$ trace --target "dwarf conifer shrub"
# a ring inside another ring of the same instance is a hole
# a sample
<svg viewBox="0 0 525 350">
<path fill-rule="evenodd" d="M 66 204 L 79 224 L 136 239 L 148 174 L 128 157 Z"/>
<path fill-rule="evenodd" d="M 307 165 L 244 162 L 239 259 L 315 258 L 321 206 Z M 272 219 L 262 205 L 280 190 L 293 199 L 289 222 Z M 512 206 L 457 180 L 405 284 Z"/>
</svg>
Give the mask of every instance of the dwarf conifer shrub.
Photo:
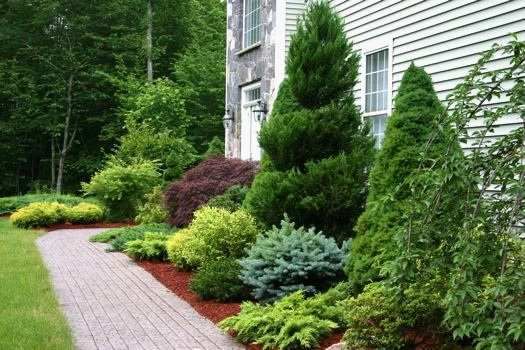
<svg viewBox="0 0 525 350">
<path fill-rule="evenodd" d="M 324 337 L 334 330 L 344 327 L 344 309 L 340 306 L 341 302 L 349 296 L 349 289 L 347 284 L 340 284 L 324 293 L 320 293 L 311 298 L 306 298 L 302 292 L 298 291 L 279 300 L 272 304 L 264 305 L 247 302 L 243 303 L 239 314 L 224 320 L 219 325 L 223 330 L 235 333 L 238 340 L 244 343 L 255 343 L 260 345 L 265 349 L 291 350 L 296 349 L 314 349 Z"/>
<path fill-rule="evenodd" d="M 412 64 L 404 74 L 395 102 L 395 109 L 388 122 L 384 142 L 370 175 L 370 187 L 365 211 L 359 219 L 357 227 L 357 236 L 352 245 L 352 252 L 349 256 L 348 274 L 352 282 L 362 286 L 371 281 L 378 279 L 382 267 L 397 256 L 397 248 L 395 238 L 396 231 L 406 230 L 407 204 L 413 194 L 407 179 L 414 179 L 418 169 L 427 167 L 421 163 L 421 153 L 425 150 L 428 162 L 442 162 L 445 154 L 449 157 L 463 157 L 458 141 L 451 147 L 448 138 L 451 132 L 451 126 L 438 123 L 444 110 L 433 88 L 431 80 L 426 72 Z M 442 195 L 444 201 L 442 205 L 440 219 L 434 222 L 434 229 L 430 226 L 426 227 L 428 231 L 454 227 L 459 209 L 456 198 L 466 187 L 456 183 L 444 188 Z"/>
<path fill-rule="evenodd" d="M 174 182 L 169 186 L 165 195 L 169 214 L 169 221 L 172 225 L 180 227 L 188 225 L 192 219 L 194 211 L 214 197 L 222 194 L 229 188 L 234 185 L 250 185 L 258 169 L 257 162 L 244 161 L 237 159 L 227 159 L 223 157 L 215 157 L 206 160 L 185 173 L 181 180 Z"/>
<path fill-rule="evenodd" d="M 183 238 L 175 238 L 169 243 L 168 248 L 170 256 L 170 260 L 176 265 L 182 268 L 198 268 L 203 266 L 212 261 L 224 258 L 238 258 L 244 255 L 245 249 L 255 242 L 258 231 L 256 223 L 253 217 L 243 210 L 239 210 L 234 212 L 230 212 L 224 209 L 208 207 L 204 207 L 195 212 L 195 217 L 191 224 L 185 231 Z"/>
<path fill-rule="evenodd" d="M 260 236 L 248 252 L 248 256 L 240 260 L 242 268 L 241 279 L 247 286 L 251 287 L 253 296 L 257 299 L 275 299 L 298 290 L 302 290 L 309 295 L 325 289 L 342 277 L 344 254 L 333 238 L 327 238 L 312 228 L 307 230 L 302 227 L 296 229 L 294 224 L 285 219 L 281 224 L 280 228 L 275 227 L 264 235 Z"/>
<path fill-rule="evenodd" d="M 238 261 L 232 258 L 227 258 L 209 262 L 202 266 L 193 277 L 190 284 L 191 290 L 198 294 L 202 299 L 216 299 L 222 301 L 241 300 L 248 296 L 248 289 L 242 282 L 239 277 L 241 271 L 241 267 Z"/>
<path fill-rule="evenodd" d="M 316 1 L 309 6 L 297 32 L 293 37 L 287 65 L 288 78 L 282 84 L 270 118 L 264 125 L 260 133 L 260 144 L 264 151 L 263 169 L 257 176 L 242 205 L 267 227 L 278 224 L 285 212 L 298 225 L 313 226 L 341 242 L 351 237 L 354 224 L 364 208 L 368 173 L 373 157 L 373 142 L 367 127 L 361 125 L 361 117 L 355 105 L 352 93 L 358 65 L 358 59 L 344 33 L 342 22 L 325 1 Z"/>
</svg>

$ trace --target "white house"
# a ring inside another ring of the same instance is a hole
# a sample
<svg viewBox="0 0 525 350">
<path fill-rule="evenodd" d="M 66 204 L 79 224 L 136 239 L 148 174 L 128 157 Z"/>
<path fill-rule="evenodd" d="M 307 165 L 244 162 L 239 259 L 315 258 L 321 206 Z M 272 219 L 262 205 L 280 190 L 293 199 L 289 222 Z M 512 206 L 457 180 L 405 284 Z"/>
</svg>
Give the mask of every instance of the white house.
<svg viewBox="0 0 525 350">
<path fill-rule="evenodd" d="M 344 19 L 346 34 L 362 57 L 355 95 L 364 117 L 371 120 L 374 134 L 379 141 L 383 137 L 386 121 L 392 110 L 392 100 L 398 90 L 403 73 L 412 62 L 426 70 L 431 76 L 440 99 L 444 100 L 451 91 L 466 75 L 481 53 L 490 48 L 493 43 L 507 43 L 511 33 L 517 33 L 522 41 L 525 35 L 525 0 L 330 0 L 331 7 Z M 227 156 L 258 160 L 262 154 L 256 139 L 261 123 L 268 114 L 284 76 L 286 52 L 298 19 L 306 7 L 305 0 L 228 0 L 227 66 L 225 127 Z M 494 136 L 502 135 L 523 122 L 518 116 L 508 116 L 496 129 Z M 489 63 L 489 69 L 494 70 L 504 67 L 510 63 L 508 57 L 499 56 Z M 492 104 L 504 103 L 504 100 L 492 100 Z"/>
</svg>

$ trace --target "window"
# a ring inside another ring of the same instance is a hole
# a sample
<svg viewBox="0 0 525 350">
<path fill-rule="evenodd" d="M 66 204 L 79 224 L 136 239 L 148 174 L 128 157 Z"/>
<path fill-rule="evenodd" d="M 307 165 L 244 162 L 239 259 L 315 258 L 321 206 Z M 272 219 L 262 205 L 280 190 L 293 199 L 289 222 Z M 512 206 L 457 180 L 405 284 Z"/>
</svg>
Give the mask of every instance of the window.
<svg viewBox="0 0 525 350">
<path fill-rule="evenodd" d="M 262 26 L 261 15 L 261 0 L 244 0 L 244 14 L 243 18 L 244 26 L 244 32 L 243 47 L 247 48 L 256 44 L 261 41 L 261 30 Z"/>
<path fill-rule="evenodd" d="M 386 118 L 390 112 L 391 96 L 389 89 L 390 83 L 389 48 L 377 50 L 370 52 L 364 54 L 364 81 L 365 85 L 363 97 L 364 99 L 364 116 L 369 119 L 372 125 L 371 130 L 376 141 L 376 147 L 380 147 L 383 141 L 386 127 Z"/>
<path fill-rule="evenodd" d="M 261 151 L 258 140 L 259 133 L 261 126 L 259 121 L 257 120 L 255 111 L 258 109 L 258 103 L 261 98 L 261 91 L 260 84 L 256 83 L 245 87 L 242 90 L 242 104 L 241 127 L 241 158 L 247 160 L 260 160 L 261 156 Z"/>
</svg>

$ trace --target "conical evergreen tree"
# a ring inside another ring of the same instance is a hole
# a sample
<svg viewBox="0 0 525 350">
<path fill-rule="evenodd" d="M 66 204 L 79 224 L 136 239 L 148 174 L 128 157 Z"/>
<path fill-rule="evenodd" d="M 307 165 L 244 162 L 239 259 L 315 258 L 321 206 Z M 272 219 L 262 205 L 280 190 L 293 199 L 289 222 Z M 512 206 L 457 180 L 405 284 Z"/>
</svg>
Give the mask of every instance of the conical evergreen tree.
<svg viewBox="0 0 525 350">
<path fill-rule="evenodd" d="M 395 233 L 406 228 L 406 215 L 411 208 L 409 202 L 414 196 L 414 187 L 409 185 L 408 179 L 413 179 L 419 169 L 425 169 L 445 155 L 463 157 L 458 142 L 450 150 L 450 126 L 439 124 L 440 117 L 445 112 L 434 90 L 430 76 L 423 69 L 411 64 L 403 76 L 399 90 L 395 100 L 394 111 L 388 122 L 384 142 L 370 175 L 370 188 L 365 212 L 361 216 L 356 227 L 357 236 L 353 243 L 347 267 L 347 272 L 351 281 L 358 286 L 363 286 L 369 282 L 379 279 L 380 271 L 385 263 L 394 259 L 398 251 L 395 239 Z M 454 224 L 454 193 L 462 189 L 451 187 L 442 195 L 448 198 L 443 202 L 447 212 L 436 222 L 442 225 Z M 429 164 L 422 163 L 421 155 L 424 151 L 426 160 Z M 428 226 L 428 230 L 434 229 Z"/>
<path fill-rule="evenodd" d="M 256 178 L 245 200 L 245 205 L 260 221 L 269 225 L 279 224 L 285 212 L 297 225 L 314 226 L 341 241 L 350 237 L 356 220 L 364 208 L 368 172 L 373 156 L 373 142 L 366 127 L 362 127 L 360 115 L 354 104 L 352 88 L 355 84 L 358 60 L 344 34 L 342 22 L 325 1 L 317 1 L 310 5 L 297 33 L 293 37 L 287 65 L 288 79 L 283 82 L 269 120 L 262 128 L 259 140 L 264 152 L 263 170 Z"/>
<path fill-rule="evenodd" d="M 301 105 L 310 108 L 316 108 L 326 105 L 335 100 L 352 96 L 351 91 L 355 85 L 360 57 L 353 51 L 352 43 L 347 40 L 342 19 L 333 12 L 327 1 L 314 1 L 307 10 L 303 19 L 298 25 L 297 30 L 292 39 L 287 59 L 286 72 L 290 80 L 290 86 L 295 96 Z"/>
</svg>

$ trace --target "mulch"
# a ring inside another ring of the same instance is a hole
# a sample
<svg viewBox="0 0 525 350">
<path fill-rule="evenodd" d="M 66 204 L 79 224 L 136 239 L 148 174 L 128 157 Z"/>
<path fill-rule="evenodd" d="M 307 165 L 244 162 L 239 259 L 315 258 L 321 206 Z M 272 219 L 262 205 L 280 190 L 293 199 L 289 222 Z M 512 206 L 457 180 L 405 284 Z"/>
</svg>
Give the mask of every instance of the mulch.
<svg viewBox="0 0 525 350">
<path fill-rule="evenodd" d="M 192 273 L 177 270 L 172 264 L 163 262 L 141 261 L 137 264 L 150 273 L 161 283 L 178 296 L 187 302 L 200 314 L 215 323 L 217 323 L 228 317 L 238 314 L 240 311 L 240 303 L 227 303 L 210 300 L 204 300 L 190 290 L 189 285 L 192 277 Z M 341 341 L 342 333 L 335 333 L 323 340 L 318 348 L 320 350 L 325 349 Z M 250 344 L 245 347 L 249 350 L 263 350 L 260 345 Z"/>
<path fill-rule="evenodd" d="M 123 227 L 134 226 L 134 222 L 102 222 L 104 223 L 84 224 L 74 224 L 68 223 L 52 225 L 48 227 L 40 228 L 47 232 L 64 229 L 75 229 L 98 228 L 118 228 Z"/>
</svg>

